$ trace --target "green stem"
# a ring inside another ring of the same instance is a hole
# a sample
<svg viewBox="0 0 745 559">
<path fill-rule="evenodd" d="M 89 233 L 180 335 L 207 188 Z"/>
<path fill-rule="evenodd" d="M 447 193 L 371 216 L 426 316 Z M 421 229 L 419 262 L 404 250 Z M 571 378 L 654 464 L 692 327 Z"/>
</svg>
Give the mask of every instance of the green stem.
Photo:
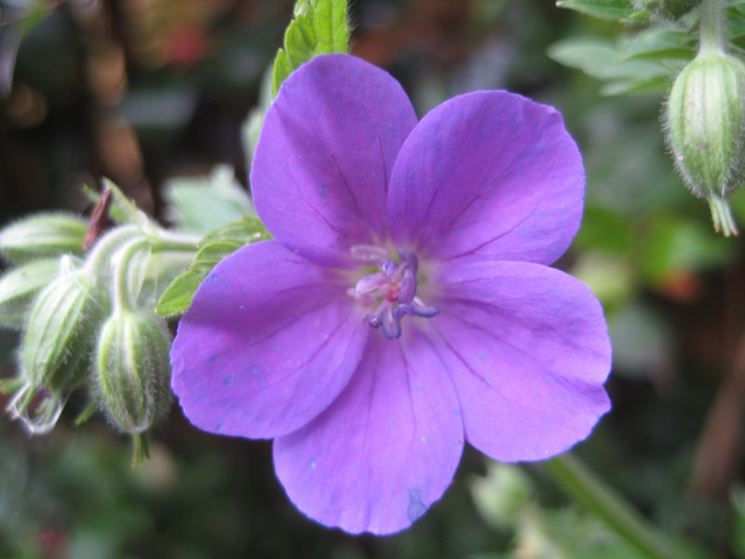
<svg viewBox="0 0 745 559">
<path fill-rule="evenodd" d="M 120 310 L 131 311 L 133 306 L 129 286 L 130 263 L 132 259 L 141 249 L 149 244 L 147 240 L 143 239 L 135 239 L 120 249 L 120 255 L 114 269 L 114 296 L 116 308 Z"/>
<path fill-rule="evenodd" d="M 700 9 L 700 52 L 723 51 L 725 46 L 726 33 L 725 30 L 724 12 L 725 0 L 703 0 Z"/>
<path fill-rule="evenodd" d="M 638 550 L 655 559 L 681 559 L 680 549 L 676 547 L 663 535 L 649 527 L 644 519 L 625 501 L 591 472 L 576 458 L 569 454 L 566 454 L 542 463 L 565 492 L 592 512 L 619 536 Z"/>
<path fill-rule="evenodd" d="M 145 459 L 149 458 L 149 447 L 147 437 L 145 433 L 137 433 L 132 435 L 132 441 L 133 447 L 132 452 L 131 467 L 134 469 L 138 468 Z"/>
<path fill-rule="evenodd" d="M 124 242 L 138 236 L 140 230 L 135 226 L 130 225 L 118 227 L 107 234 L 95 245 L 89 254 L 86 261 L 86 269 L 100 277 L 99 271 L 105 266 L 112 255 L 121 245 Z"/>
<path fill-rule="evenodd" d="M 174 232 L 158 228 L 157 232 L 154 231 L 149 234 L 149 239 L 153 252 L 173 251 L 178 252 L 196 252 L 202 237 Z"/>
</svg>

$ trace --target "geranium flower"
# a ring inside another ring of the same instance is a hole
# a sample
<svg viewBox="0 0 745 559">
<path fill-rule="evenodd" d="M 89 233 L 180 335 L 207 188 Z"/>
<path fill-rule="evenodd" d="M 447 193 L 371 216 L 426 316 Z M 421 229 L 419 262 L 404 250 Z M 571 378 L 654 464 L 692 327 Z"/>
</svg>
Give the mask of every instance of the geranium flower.
<svg viewBox="0 0 745 559">
<path fill-rule="evenodd" d="M 431 111 L 420 122 L 400 85 L 386 72 L 350 55 L 326 55 L 305 64 L 286 81 L 267 115 L 253 162 L 251 180 L 256 209 L 276 240 L 246 246 L 221 262 L 206 279 L 181 322 L 172 351 L 173 387 L 191 423 L 211 433 L 272 440 L 276 472 L 289 497 L 310 519 L 351 532 L 393 533 L 407 527 L 439 499 L 452 481 L 465 440 L 491 458 L 507 462 L 544 459 L 562 452 L 586 437 L 610 405 L 602 385 L 609 371 L 610 348 L 601 307 L 586 285 L 548 266 L 567 249 L 581 219 L 585 180 L 581 157 L 557 110 L 504 91 L 482 91 L 455 97 Z"/>
</svg>

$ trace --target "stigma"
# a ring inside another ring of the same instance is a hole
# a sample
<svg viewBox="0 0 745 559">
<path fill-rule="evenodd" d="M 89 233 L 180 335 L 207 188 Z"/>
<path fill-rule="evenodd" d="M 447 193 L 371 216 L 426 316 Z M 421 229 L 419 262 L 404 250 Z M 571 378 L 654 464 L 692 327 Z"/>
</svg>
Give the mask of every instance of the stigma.
<svg viewBox="0 0 745 559">
<path fill-rule="evenodd" d="M 397 251 L 398 260 L 394 260 L 386 250 L 373 245 L 358 245 L 351 248 L 352 259 L 368 267 L 373 267 L 376 271 L 361 278 L 354 286 L 349 288 L 347 292 L 359 304 L 370 311 L 365 318 L 366 323 L 372 328 L 381 330 L 387 339 L 398 339 L 401 334 L 401 321 L 406 316 L 430 318 L 438 314 L 438 309 L 423 302 L 417 295 L 417 278 L 419 270 L 418 258 L 412 250 L 400 247 Z"/>
</svg>

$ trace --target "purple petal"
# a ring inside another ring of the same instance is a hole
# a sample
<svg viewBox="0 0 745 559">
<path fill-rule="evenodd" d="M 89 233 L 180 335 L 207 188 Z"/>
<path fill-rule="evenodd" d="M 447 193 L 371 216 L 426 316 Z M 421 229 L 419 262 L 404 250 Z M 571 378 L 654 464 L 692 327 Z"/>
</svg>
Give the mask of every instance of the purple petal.
<svg viewBox="0 0 745 559">
<path fill-rule="evenodd" d="M 294 72 L 286 81 L 266 116 L 252 165 L 251 183 L 257 211 L 271 233 L 279 240 L 309 257 L 323 262 L 337 262 L 348 258 L 349 247 L 358 244 L 369 244 L 386 235 L 386 191 L 393 163 L 402 143 L 418 121 L 409 100 L 399 83 L 386 72 L 358 58 L 347 55 L 326 55 L 317 57 Z"/>
<path fill-rule="evenodd" d="M 386 340 L 381 336 L 373 336 L 357 373 L 345 391 L 333 405 L 313 422 L 297 432 L 277 439 L 274 447 L 275 469 L 289 497 L 303 513 L 325 525 L 339 527 L 348 532 L 386 534 L 404 529 L 420 517 L 443 493 L 450 483 L 458 464 L 463 444 L 463 432 L 459 406 L 452 382 L 437 360 L 426 339 L 414 328 L 407 328 L 399 341 Z"/>
<path fill-rule="evenodd" d="M 561 115 L 553 108 L 535 103 L 521 96 L 501 91 L 471 93 L 453 98 L 431 111 L 415 128 L 402 147 L 392 173 L 388 207 L 394 240 L 411 244 L 430 257 L 446 259 L 473 254 L 496 260 L 516 260 L 551 263 L 566 250 L 579 225 L 584 196 L 584 172 L 580 154 L 575 143 L 565 129 Z"/>
<path fill-rule="evenodd" d="M 274 240 L 247 246 L 222 261 L 208 276 L 197 292 L 192 306 L 182 319 L 171 352 L 173 371 L 172 385 L 185 414 L 194 425 L 211 432 L 254 438 L 274 437 L 288 433 L 308 423 L 328 406 L 346 386 L 359 363 L 369 332 L 361 314 L 345 291 L 346 285 L 334 270 L 322 268 L 294 254 Z"/>
<path fill-rule="evenodd" d="M 439 281 L 444 282 L 440 296 L 435 302 L 442 313 L 430 321 L 433 342 L 442 348 L 440 356 L 455 382 L 461 403 L 467 440 L 482 452 L 499 461 L 515 461 L 541 459 L 560 453 L 587 437 L 600 417 L 609 410 L 609 401 L 603 385 L 610 369 L 611 351 L 601 306 L 586 286 L 563 272 L 537 264 L 512 262 L 465 262 L 441 269 Z"/>
</svg>

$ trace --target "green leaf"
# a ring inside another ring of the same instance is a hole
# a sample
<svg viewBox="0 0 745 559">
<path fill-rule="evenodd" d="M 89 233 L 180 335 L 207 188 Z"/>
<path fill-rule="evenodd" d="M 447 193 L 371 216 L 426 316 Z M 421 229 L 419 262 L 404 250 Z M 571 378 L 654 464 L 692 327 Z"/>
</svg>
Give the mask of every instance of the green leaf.
<svg viewBox="0 0 745 559">
<path fill-rule="evenodd" d="M 676 66 L 669 64 L 668 60 L 659 60 L 649 61 L 630 58 L 630 45 L 623 42 L 619 43 L 597 38 L 574 38 L 557 42 L 551 46 L 548 53 L 551 58 L 567 66 L 574 67 L 599 80 L 609 82 L 601 91 L 606 95 L 614 95 L 633 92 L 659 92 L 667 89 L 672 76 L 676 71 Z"/>
<path fill-rule="evenodd" d="M 603 19 L 616 20 L 623 20 L 630 19 L 638 12 L 630 0 L 557 0 L 556 5 L 561 8 L 571 9 L 587 15 Z"/>
<path fill-rule="evenodd" d="M 271 238 L 258 217 L 248 216 L 223 226 L 206 235 L 202 241 L 196 256 L 188 270 L 176 277 L 161 296 L 156 306 L 156 313 L 163 317 L 172 317 L 182 314 L 187 311 L 191 304 L 195 292 L 208 273 L 224 258 L 245 245 Z"/>
<path fill-rule="evenodd" d="M 235 179 L 233 169 L 226 165 L 217 165 L 208 177 L 178 177 L 167 181 L 164 188 L 164 197 L 167 203 L 166 217 L 177 229 L 194 233 L 203 234 L 232 221 L 236 220 L 253 211 L 248 195 Z"/>
<path fill-rule="evenodd" d="M 284 81 L 292 71 L 315 56 L 321 54 L 339 52 L 347 52 L 350 32 L 346 0 L 297 0 L 294 11 L 294 18 L 286 30 L 284 40 L 284 48 L 280 48 L 275 59 L 272 76 L 273 90 L 275 96 Z"/>
<path fill-rule="evenodd" d="M 695 56 L 696 42 L 696 37 L 684 30 L 653 27 L 623 41 L 621 49 L 625 53 L 624 60 L 641 60 L 671 63 L 687 62 Z"/>
</svg>

